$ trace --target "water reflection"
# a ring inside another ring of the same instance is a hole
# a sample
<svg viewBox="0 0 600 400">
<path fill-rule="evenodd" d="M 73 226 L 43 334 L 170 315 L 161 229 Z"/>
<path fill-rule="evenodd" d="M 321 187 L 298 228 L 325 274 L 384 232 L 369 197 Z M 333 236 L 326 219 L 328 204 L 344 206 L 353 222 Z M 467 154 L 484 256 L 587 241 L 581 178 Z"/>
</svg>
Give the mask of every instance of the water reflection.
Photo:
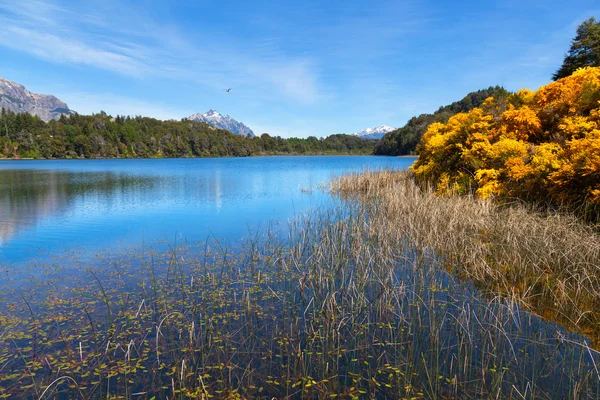
<svg viewBox="0 0 600 400">
<path fill-rule="evenodd" d="M 26 229 L 39 221 L 61 213 L 65 213 L 77 198 L 91 206 L 97 198 L 118 199 L 124 194 L 134 193 L 143 189 L 151 189 L 157 178 L 121 175 L 110 172 L 94 172 L 72 173 L 49 170 L 8 170 L 0 173 L 0 247 L 9 241 L 18 231 Z"/>
<path fill-rule="evenodd" d="M 245 237 L 250 227 L 273 220 L 284 221 L 305 210 L 329 204 L 333 200 L 319 190 L 301 192 L 300 188 L 314 186 L 326 181 L 334 175 L 365 168 L 407 168 L 415 159 L 372 157 L 258 157 L 243 159 L 100 160 L 72 161 L 16 161 L 0 162 L 0 264 L 13 264 L 36 259 L 45 253 L 56 253 L 75 248 L 81 248 L 91 254 L 104 249 L 116 249 L 178 237 L 193 241 L 203 241 L 210 235 L 232 241 Z"/>
</svg>

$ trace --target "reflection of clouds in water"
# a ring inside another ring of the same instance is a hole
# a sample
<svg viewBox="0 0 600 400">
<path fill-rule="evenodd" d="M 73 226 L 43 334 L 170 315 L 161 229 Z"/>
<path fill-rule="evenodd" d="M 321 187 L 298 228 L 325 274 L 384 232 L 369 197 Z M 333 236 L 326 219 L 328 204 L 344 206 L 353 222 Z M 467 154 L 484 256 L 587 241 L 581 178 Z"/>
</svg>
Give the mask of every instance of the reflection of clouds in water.
<svg viewBox="0 0 600 400">
<path fill-rule="evenodd" d="M 15 223 L 12 221 L 0 221 L 0 248 L 3 247 L 5 242 L 13 236 L 16 231 L 17 227 Z"/>
<path fill-rule="evenodd" d="M 34 224 L 39 220 L 58 212 L 65 208 L 67 201 L 67 195 L 61 188 L 60 183 L 61 179 L 54 174 L 43 174 L 33 171 L 18 172 L 12 171 L 3 171 L 0 175 L 0 247 L 10 240 L 18 231 Z"/>
<path fill-rule="evenodd" d="M 44 171 L 32 170 L 5 170 L 0 173 L 0 246 L 4 246 L 8 242 L 19 232 L 36 225 L 40 221 L 57 214 L 67 214 L 74 208 L 82 207 L 89 212 L 99 211 L 104 212 L 116 205 L 134 202 L 137 193 L 143 188 L 151 187 L 151 180 L 104 172 L 69 173 L 51 170 Z"/>
<path fill-rule="evenodd" d="M 191 240 L 205 240 L 208 234 L 237 241 L 246 234 L 248 226 L 265 223 L 273 219 L 284 221 L 313 206 L 321 206 L 329 201 L 328 194 L 318 191 L 307 197 L 299 188 L 317 185 L 342 172 L 388 165 L 397 168 L 405 168 L 413 162 L 395 158 L 361 157 L 259 157 L 243 159 L 96 160 L 84 161 L 55 161 L 7 162 L 0 165 L 0 261 L 21 262 L 37 256 L 37 249 L 53 253 L 79 246 L 89 249 L 118 248 L 139 244 L 142 239 L 149 242 L 178 233 Z"/>
</svg>

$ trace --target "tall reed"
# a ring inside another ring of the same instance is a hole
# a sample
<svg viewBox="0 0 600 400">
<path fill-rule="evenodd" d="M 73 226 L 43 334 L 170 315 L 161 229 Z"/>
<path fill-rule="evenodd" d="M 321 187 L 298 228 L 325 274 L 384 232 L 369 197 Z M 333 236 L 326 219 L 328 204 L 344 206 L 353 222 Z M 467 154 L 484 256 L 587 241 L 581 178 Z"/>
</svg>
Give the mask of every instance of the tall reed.
<svg viewBox="0 0 600 400">
<path fill-rule="evenodd" d="M 381 171 L 346 175 L 332 182 L 331 190 L 344 196 L 358 195 L 374 216 L 387 219 L 395 225 L 396 235 L 410 241 L 416 248 L 433 250 L 443 261 L 447 269 L 463 279 L 472 281 L 483 291 L 508 297 L 548 319 L 555 320 L 590 336 L 597 348 L 600 334 L 600 235 L 595 227 L 582 222 L 568 213 L 540 213 L 521 203 L 497 205 L 490 200 L 483 200 L 469 196 L 437 196 L 431 188 L 416 185 L 412 172 Z"/>
<path fill-rule="evenodd" d="M 342 178 L 332 184 L 341 195 L 360 192 L 368 196 L 357 200 L 353 195 L 333 209 L 316 210 L 292 221 L 285 237 L 270 229 L 254 233 L 239 248 L 228 249 L 216 240 L 194 247 L 173 248 L 164 253 L 110 255 L 93 264 L 94 280 L 88 272 L 63 274 L 16 288 L 12 285 L 0 286 L 6 296 L 21 293 L 31 306 L 7 301 L 0 306 L 0 398 L 69 397 L 150 399 L 155 398 L 378 398 L 477 399 L 481 398 L 536 399 L 600 399 L 599 354 L 588 346 L 588 341 L 521 308 L 524 296 L 484 296 L 468 281 L 457 280 L 454 269 L 462 276 L 472 259 L 465 250 L 455 256 L 443 251 L 456 239 L 468 247 L 469 237 L 451 237 L 456 231 L 489 236 L 478 230 L 481 225 L 464 213 L 471 207 L 464 198 L 452 204 L 418 189 L 406 175 L 382 172 Z M 476 203 L 480 214 L 509 211 L 495 210 L 490 203 Z M 35 331 L 36 351 L 32 351 Z"/>
</svg>

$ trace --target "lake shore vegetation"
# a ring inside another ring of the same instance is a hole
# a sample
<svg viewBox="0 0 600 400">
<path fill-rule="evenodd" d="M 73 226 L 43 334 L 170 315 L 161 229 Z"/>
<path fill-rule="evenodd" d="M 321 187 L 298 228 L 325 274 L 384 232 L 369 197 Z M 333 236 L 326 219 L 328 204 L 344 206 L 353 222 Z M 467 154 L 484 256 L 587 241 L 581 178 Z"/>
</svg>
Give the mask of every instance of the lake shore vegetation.
<svg viewBox="0 0 600 400">
<path fill-rule="evenodd" d="M 306 138 L 283 138 L 266 134 L 254 137 L 247 137 L 212 127 L 205 123 L 187 120 L 175 121 L 165 121 L 144 117 L 113 117 L 104 113 L 89 115 L 72 114 L 46 123 L 36 116 L 25 113 L 16 113 L 3 109 L 0 113 L 0 158 L 21 159 L 69 159 L 126 158 L 224 157 L 228 156 L 241 157 L 260 155 L 365 155 L 372 154 L 376 141 L 361 138 L 353 135 L 337 134 L 320 139 L 313 136 Z"/>
<path fill-rule="evenodd" d="M 511 201 L 517 199 L 557 208 L 566 207 L 593 221 L 598 219 L 600 207 L 600 67 L 588 67 L 578 70 L 572 75 L 542 87 L 535 92 L 524 89 L 503 98 L 489 97 L 481 107 L 451 117 L 447 123 L 435 123 L 429 126 L 419 145 L 419 157 L 413 168 L 418 180 L 432 183 L 439 194 L 463 193 L 472 192 L 483 198 L 493 197 L 499 200 Z"/>
<path fill-rule="evenodd" d="M 360 196 L 363 202 L 385 209 L 384 213 L 399 226 L 404 236 L 409 237 L 420 250 L 434 252 L 443 262 L 447 270 L 460 279 L 471 282 L 488 297 L 502 296 L 551 321 L 556 321 L 572 330 L 587 334 L 596 348 L 600 342 L 600 317 L 597 312 L 600 302 L 600 278 L 598 271 L 600 256 L 600 235 L 598 229 L 570 213 L 550 211 L 542 212 L 537 208 L 522 202 L 498 203 L 489 198 L 483 199 L 473 194 L 445 196 L 438 195 L 435 186 L 423 186 L 412 171 L 380 171 L 347 175 L 333 182 L 333 190 L 345 196 Z"/>
<path fill-rule="evenodd" d="M 249 234 L 239 249 L 227 249 L 216 239 L 197 246 L 174 246 L 167 252 L 145 250 L 99 256 L 96 263 L 81 263 L 63 258 L 30 276 L 26 269 L 3 270 L 0 316 L 0 398 L 43 398 L 58 397 L 151 399 L 156 398 L 424 398 L 597 398 L 600 394 L 599 354 L 594 349 L 594 343 L 536 315 L 536 301 L 560 301 L 550 310 L 583 326 L 595 321 L 570 290 L 578 285 L 590 303 L 599 286 L 582 273 L 592 270 L 593 257 L 598 255 L 599 240 L 577 221 L 537 217 L 524 209 L 521 213 L 496 207 L 488 200 L 464 197 L 444 197 L 418 187 L 412 172 L 380 171 L 340 177 L 325 188 L 341 197 L 338 207 L 315 211 L 292 221 L 287 236 L 274 227 Z M 548 270 L 550 259 L 575 262 L 578 270 Z M 511 230 L 503 229 L 506 214 L 515 222 Z M 557 231 L 545 248 L 547 233 Z M 519 269 L 528 273 L 521 279 Z"/>
</svg>

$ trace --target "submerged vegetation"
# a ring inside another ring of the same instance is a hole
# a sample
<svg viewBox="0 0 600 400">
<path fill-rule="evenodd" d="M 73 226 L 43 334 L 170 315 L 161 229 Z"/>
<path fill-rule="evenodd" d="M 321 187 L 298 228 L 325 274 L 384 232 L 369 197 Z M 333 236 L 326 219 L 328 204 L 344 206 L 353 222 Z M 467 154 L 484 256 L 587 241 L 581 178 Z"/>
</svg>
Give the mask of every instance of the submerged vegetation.
<svg viewBox="0 0 600 400">
<path fill-rule="evenodd" d="M 410 174 L 396 172 L 367 173 L 361 176 L 346 176 L 332 183 L 331 190 L 345 199 L 336 209 L 317 211 L 292 223 L 287 237 L 274 230 L 253 234 L 235 251 L 227 250 L 216 240 L 197 247 L 178 248 L 163 254 L 144 252 L 100 257 L 94 265 L 58 260 L 56 266 L 41 268 L 34 278 L 27 278 L 27 271 L 14 269 L 3 273 L 0 311 L 0 398 L 50 398 L 51 397 L 159 399 L 168 398 L 598 398 L 600 396 L 599 354 L 589 346 L 587 340 L 544 321 L 521 307 L 527 300 L 562 292 L 560 313 L 575 319 L 568 292 L 579 282 L 580 291 L 597 290 L 581 273 L 590 267 L 591 258 L 598 259 L 598 241 L 592 235 L 586 242 L 579 242 L 588 232 L 573 220 L 537 220 L 524 210 L 514 219 L 521 223 L 500 238 L 500 210 L 488 201 L 436 196 L 432 191 L 419 190 Z M 581 276 L 568 271 L 544 271 L 545 292 L 528 276 L 522 279 L 531 288 L 523 296 L 517 289 L 509 296 L 493 295 L 503 291 L 503 275 L 508 282 L 519 277 L 509 271 L 513 266 L 535 273 L 537 267 L 530 266 L 539 257 L 570 258 Z M 568 243 L 557 244 L 566 233 L 579 246 L 573 253 L 545 255 L 547 249 L 534 240 L 542 240 L 543 225 L 554 230 L 562 226 L 551 245 L 564 252 Z M 473 264 L 495 256 L 509 272 L 477 267 Z M 529 220 L 531 240 L 521 245 L 518 235 Z M 456 279 L 470 272 L 484 296 L 473 285 Z M 479 285 L 489 269 L 497 287 Z M 452 241 L 470 251 L 453 253 Z M 586 323 L 589 312 L 576 323 Z"/>
<path fill-rule="evenodd" d="M 0 158 L 30 158 L 43 159 L 84 158 L 117 158 L 204 157 L 270 155 L 372 154 L 374 141 L 350 135 L 339 134 L 320 139 L 312 136 L 305 139 L 273 137 L 265 133 L 259 137 L 247 137 L 233 134 L 225 130 L 213 128 L 205 123 L 185 120 L 179 121 L 164 121 L 143 117 L 112 117 L 104 113 L 88 116 L 73 114 L 67 117 L 63 115 L 58 121 L 52 120 L 46 123 L 36 116 L 25 113 L 21 114 L 2 109 L 0 116 Z"/>
</svg>

